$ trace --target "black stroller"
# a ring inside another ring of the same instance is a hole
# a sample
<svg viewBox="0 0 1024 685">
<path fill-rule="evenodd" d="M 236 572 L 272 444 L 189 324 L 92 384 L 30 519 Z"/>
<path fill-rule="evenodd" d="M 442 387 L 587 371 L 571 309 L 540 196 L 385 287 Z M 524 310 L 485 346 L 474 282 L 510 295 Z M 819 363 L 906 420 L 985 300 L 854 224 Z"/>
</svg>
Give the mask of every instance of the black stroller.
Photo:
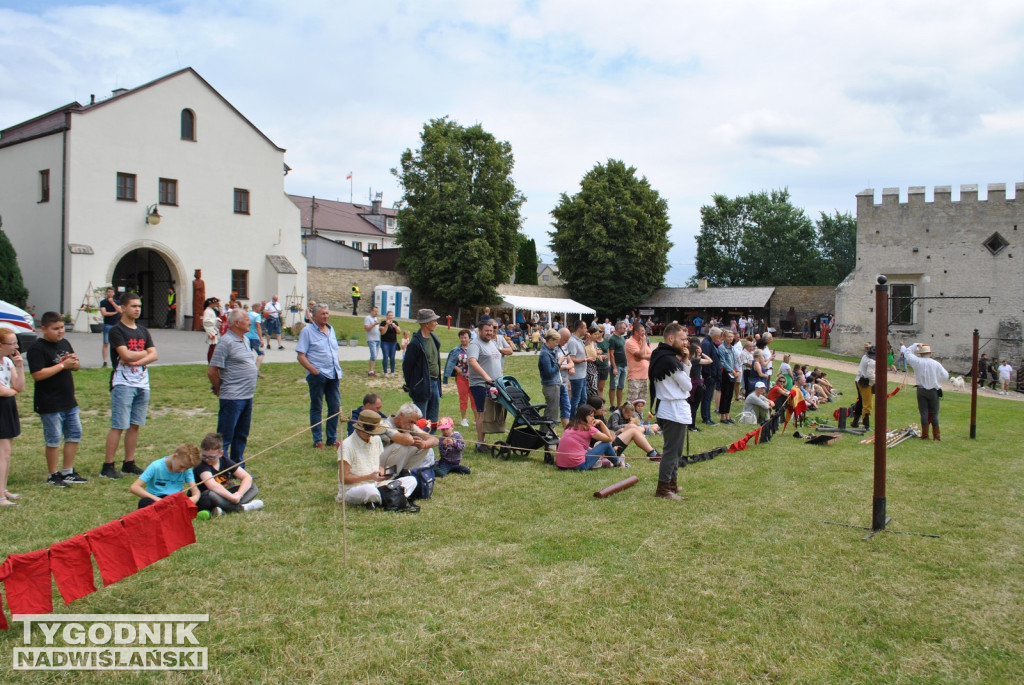
<svg viewBox="0 0 1024 685">
<path fill-rule="evenodd" d="M 498 393 L 493 399 L 505 409 L 514 419 L 506 441 L 498 441 L 492 449 L 492 457 L 508 460 L 513 456 L 526 457 L 530 451 L 543 448 L 544 452 L 544 463 L 553 465 L 559 439 L 553 428 L 555 421 L 543 417 L 539 411 L 546 405 L 533 405 L 517 379 L 512 376 L 501 376 L 493 383 Z"/>
</svg>

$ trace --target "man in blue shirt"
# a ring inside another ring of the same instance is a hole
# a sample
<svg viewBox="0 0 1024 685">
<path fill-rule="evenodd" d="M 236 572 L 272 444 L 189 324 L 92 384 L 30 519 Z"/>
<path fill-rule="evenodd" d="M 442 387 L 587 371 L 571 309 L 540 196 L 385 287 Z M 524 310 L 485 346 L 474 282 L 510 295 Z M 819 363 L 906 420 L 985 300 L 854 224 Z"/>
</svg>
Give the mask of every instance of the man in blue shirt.
<svg viewBox="0 0 1024 685">
<path fill-rule="evenodd" d="M 300 334 L 296 349 L 298 362 L 307 370 L 306 380 L 309 388 L 310 402 L 310 424 L 315 449 L 325 448 L 321 425 L 323 400 L 326 395 L 328 407 L 326 426 L 327 446 L 338 446 L 337 425 L 341 402 L 339 382 L 343 375 L 338 358 L 338 345 L 334 329 L 329 323 L 329 312 L 326 304 L 316 304 L 313 313 L 313 323 L 304 327 Z"/>
</svg>

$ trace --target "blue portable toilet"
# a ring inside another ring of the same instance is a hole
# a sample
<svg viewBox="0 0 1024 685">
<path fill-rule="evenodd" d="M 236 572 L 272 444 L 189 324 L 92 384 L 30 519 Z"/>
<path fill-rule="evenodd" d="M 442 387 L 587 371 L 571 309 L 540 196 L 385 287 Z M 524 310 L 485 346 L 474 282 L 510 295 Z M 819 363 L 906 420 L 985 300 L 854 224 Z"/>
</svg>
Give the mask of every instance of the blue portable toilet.
<svg viewBox="0 0 1024 685">
<path fill-rule="evenodd" d="M 411 289 L 405 286 L 385 285 L 379 285 L 374 288 L 374 304 L 378 306 L 382 317 L 389 311 L 394 311 L 396 319 L 411 319 Z"/>
</svg>

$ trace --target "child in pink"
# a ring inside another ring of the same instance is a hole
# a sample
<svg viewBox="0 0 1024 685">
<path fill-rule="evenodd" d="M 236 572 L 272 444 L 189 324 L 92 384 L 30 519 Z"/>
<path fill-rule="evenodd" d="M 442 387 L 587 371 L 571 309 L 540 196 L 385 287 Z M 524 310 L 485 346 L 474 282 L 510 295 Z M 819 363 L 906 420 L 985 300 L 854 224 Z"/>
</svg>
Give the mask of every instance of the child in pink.
<svg viewBox="0 0 1024 685">
<path fill-rule="evenodd" d="M 621 458 L 617 456 L 612 443 L 614 437 L 603 421 L 594 419 L 594 407 L 583 403 L 579 408 L 560 439 L 556 456 L 556 467 L 566 470 L 586 470 L 619 465 Z M 597 442 L 590 448 L 591 437 Z"/>
</svg>

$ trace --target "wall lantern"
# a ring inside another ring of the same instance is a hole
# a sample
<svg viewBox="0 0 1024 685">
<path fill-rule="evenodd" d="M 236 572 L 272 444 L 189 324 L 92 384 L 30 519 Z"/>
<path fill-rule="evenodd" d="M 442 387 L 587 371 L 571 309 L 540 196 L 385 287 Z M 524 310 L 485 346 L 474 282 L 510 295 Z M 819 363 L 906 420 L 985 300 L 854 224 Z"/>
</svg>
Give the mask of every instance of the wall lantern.
<svg viewBox="0 0 1024 685">
<path fill-rule="evenodd" d="M 148 207 L 146 211 L 145 223 L 148 225 L 155 226 L 159 224 L 162 218 L 158 212 L 157 205 L 153 204 Z"/>
</svg>

